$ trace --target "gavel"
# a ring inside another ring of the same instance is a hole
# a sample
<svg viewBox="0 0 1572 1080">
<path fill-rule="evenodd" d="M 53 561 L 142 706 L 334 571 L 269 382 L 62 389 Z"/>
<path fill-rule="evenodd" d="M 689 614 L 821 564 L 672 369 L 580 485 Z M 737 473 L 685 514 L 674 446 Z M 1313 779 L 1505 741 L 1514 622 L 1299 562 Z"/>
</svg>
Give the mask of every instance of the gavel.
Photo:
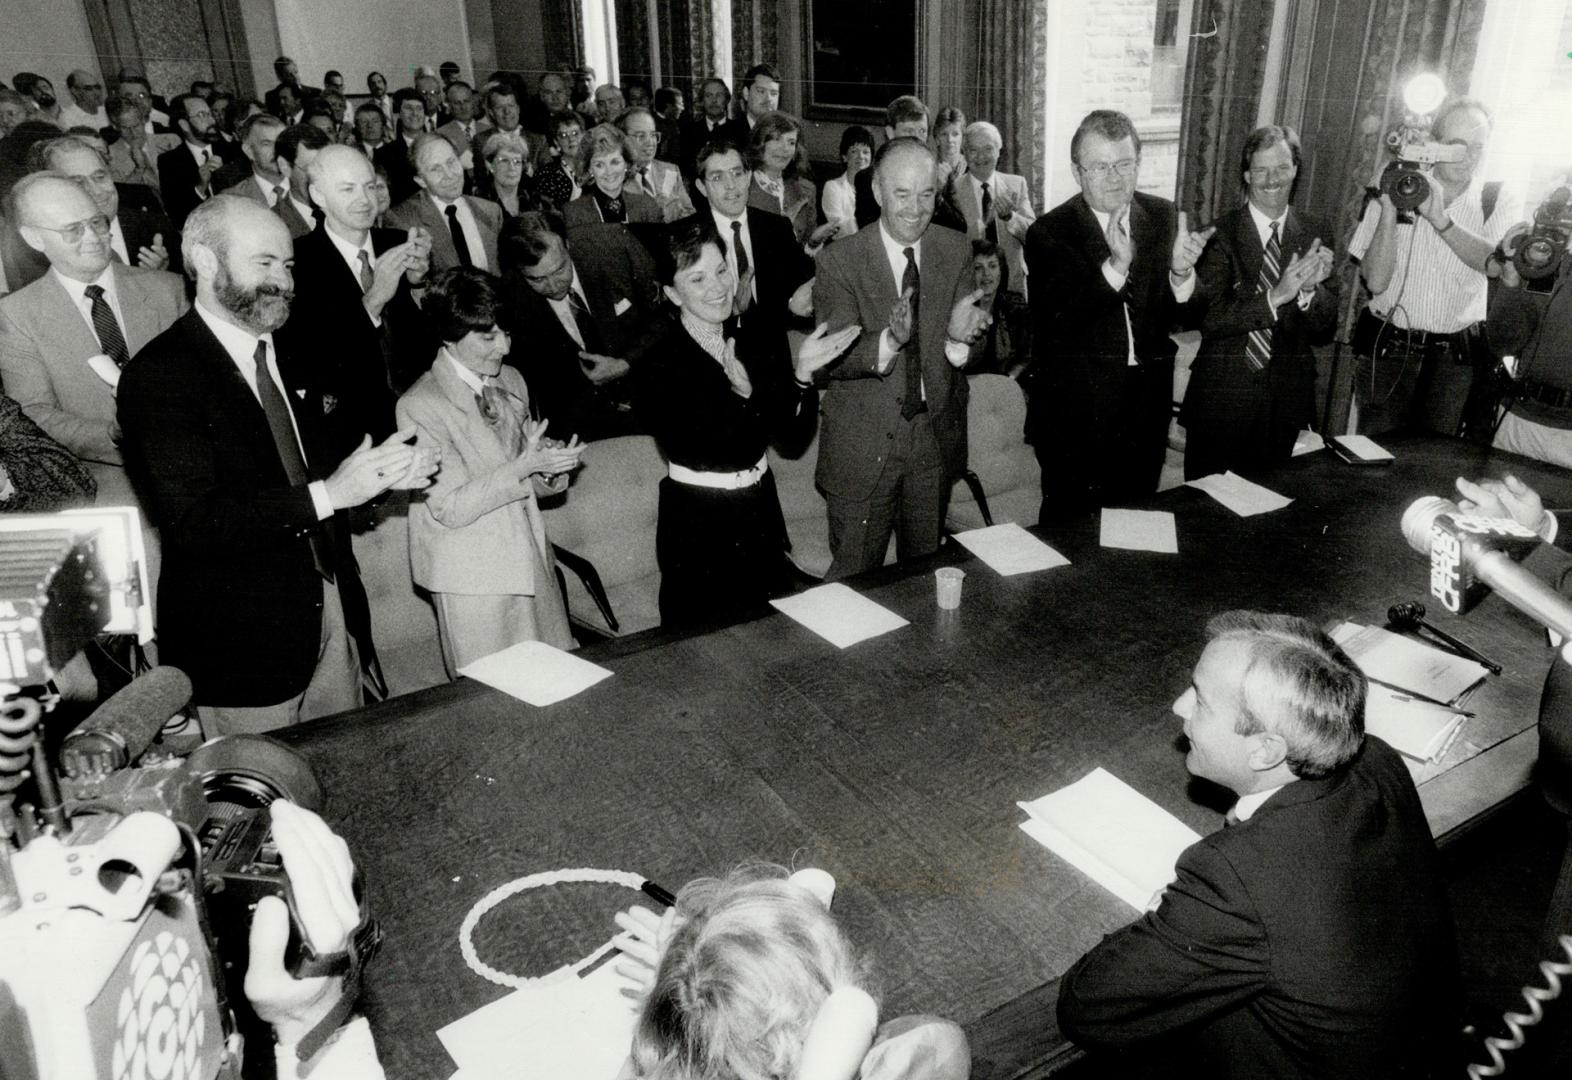
<svg viewBox="0 0 1572 1080">
<path fill-rule="evenodd" d="M 1388 626 L 1399 631 L 1416 631 L 1423 629 L 1453 651 L 1484 666 L 1494 675 L 1501 675 L 1501 666 L 1462 641 L 1425 621 L 1426 608 L 1421 601 L 1407 601 L 1390 607 L 1388 613 Z"/>
</svg>

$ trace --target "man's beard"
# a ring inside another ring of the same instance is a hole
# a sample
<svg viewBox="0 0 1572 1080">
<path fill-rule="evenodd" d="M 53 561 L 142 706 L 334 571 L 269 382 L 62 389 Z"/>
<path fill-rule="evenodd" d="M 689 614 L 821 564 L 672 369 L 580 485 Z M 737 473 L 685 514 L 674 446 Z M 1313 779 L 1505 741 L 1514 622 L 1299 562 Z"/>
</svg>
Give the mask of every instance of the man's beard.
<svg viewBox="0 0 1572 1080">
<path fill-rule="evenodd" d="M 259 334 L 271 332 L 281 327 L 288 319 L 293 292 L 268 283 L 248 289 L 237 285 L 225 266 L 219 265 L 214 287 L 215 297 L 224 309 L 232 314 L 250 329 Z"/>
</svg>

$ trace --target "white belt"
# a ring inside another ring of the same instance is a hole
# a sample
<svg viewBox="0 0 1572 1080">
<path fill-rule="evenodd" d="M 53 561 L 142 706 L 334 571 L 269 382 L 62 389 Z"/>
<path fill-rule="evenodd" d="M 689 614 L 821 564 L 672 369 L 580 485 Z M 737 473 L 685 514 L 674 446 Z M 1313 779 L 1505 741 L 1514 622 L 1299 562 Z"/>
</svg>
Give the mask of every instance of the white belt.
<svg viewBox="0 0 1572 1080">
<path fill-rule="evenodd" d="M 668 474 L 672 480 L 689 485 L 717 489 L 738 490 L 754 486 L 760 482 L 768 469 L 767 456 L 761 456 L 757 464 L 749 469 L 738 472 L 723 473 L 693 470 L 674 462 L 668 463 Z"/>
</svg>

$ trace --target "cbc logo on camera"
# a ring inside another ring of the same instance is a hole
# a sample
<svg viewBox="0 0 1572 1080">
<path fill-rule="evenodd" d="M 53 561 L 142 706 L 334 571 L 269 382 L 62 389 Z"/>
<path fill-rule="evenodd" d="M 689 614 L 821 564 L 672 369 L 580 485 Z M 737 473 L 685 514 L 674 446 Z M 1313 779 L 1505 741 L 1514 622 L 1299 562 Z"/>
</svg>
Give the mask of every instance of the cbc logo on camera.
<svg viewBox="0 0 1572 1080">
<path fill-rule="evenodd" d="M 202 1006 L 206 982 L 198 958 L 186 940 L 167 931 L 136 945 L 130 966 L 130 985 L 122 991 L 117 1012 L 119 1031 L 112 1055 L 112 1077 L 117 1080 L 196 1080 L 199 1056 L 207 1034 Z"/>
</svg>

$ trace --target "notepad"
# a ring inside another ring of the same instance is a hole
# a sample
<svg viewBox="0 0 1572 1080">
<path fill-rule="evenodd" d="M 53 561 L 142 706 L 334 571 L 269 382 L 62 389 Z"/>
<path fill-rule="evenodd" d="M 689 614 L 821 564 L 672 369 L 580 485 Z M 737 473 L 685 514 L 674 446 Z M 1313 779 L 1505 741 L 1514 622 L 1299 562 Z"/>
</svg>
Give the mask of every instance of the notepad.
<svg viewBox="0 0 1572 1080">
<path fill-rule="evenodd" d="M 1174 880 L 1176 861 L 1185 849 L 1200 839 L 1200 835 L 1145 796 L 1100 767 L 1066 787 L 1031 802 L 1017 804 L 1031 816 L 1020 828 L 1138 911 L 1147 909 L 1156 895 Z"/>
<path fill-rule="evenodd" d="M 842 583 L 834 582 L 815 587 L 794 595 L 770 601 L 773 606 L 799 623 L 838 647 L 843 648 L 907 625 L 908 620 L 858 593 Z"/>
<path fill-rule="evenodd" d="M 1458 735 L 1467 717 L 1460 712 L 1417 699 L 1377 684 L 1370 684 L 1366 704 L 1365 728 L 1367 733 L 1377 736 L 1404 755 L 1422 763 L 1433 763 L 1441 758 Z"/>
<path fill-rule="evenodd" d="M 1481 664 L 1378 627 L 1370 627 L 1343 621 L 1330 634 L 1369 678 L 1438 701 L 1451 702 L 1484 678 L 1489 671 Z"/>
<path fill-rule="evenodd" d="M 1012 521 L 988 527 L 970 530 L 954 534 L 954 538 L 1000 575 L 1008 576 L 1069 565 L 1069 559 Z"/>
<path fill-rule="evenodd" d="M 478 680 L 529 704 L 544 707 L 573 696 L 612 675 L 611 671 L 540 641 L 524 641 L 459 668 L 459 673 Z"/>
<path fill-rule="evenodd" d="M 1171 512 L 1104 508 L 1101 513 L 1100 530 L 1100 543 L 1102 547 L 1174 554 L 1178 552 L 1175 518 Z"/>
<path fill-rule="evenodd" d="M 628 1054 L 637 1014 L 633 1000 L 620 992 L 624 982 L 615 974 L 615 957 L 581 979 L 567 968 L 498 1000 L 439 1030 L 436 1034 L 466 1080 L 561 1080 L 564 1076 L 589 1080 L 614 1080 Z"/>
<path fill-rule="evenodd" d="M 1229 471 L 1189 481 L 1187 485 L 1203 491 L 1220 503 L 1240 516 L 1251 516 L 1280 509 L 1290 504 L 1293 500 L 1243 478 Z"/>
<path fill-rule="evenodd" d="M 1333 437 L 1332 444 L 1346 457 L 1351 457 L 1359 461 L 1373 463 L 1393 460 L 1395 456 L 1367 436 L 1361 435 L 1342 435 Z"/>
</svg>

